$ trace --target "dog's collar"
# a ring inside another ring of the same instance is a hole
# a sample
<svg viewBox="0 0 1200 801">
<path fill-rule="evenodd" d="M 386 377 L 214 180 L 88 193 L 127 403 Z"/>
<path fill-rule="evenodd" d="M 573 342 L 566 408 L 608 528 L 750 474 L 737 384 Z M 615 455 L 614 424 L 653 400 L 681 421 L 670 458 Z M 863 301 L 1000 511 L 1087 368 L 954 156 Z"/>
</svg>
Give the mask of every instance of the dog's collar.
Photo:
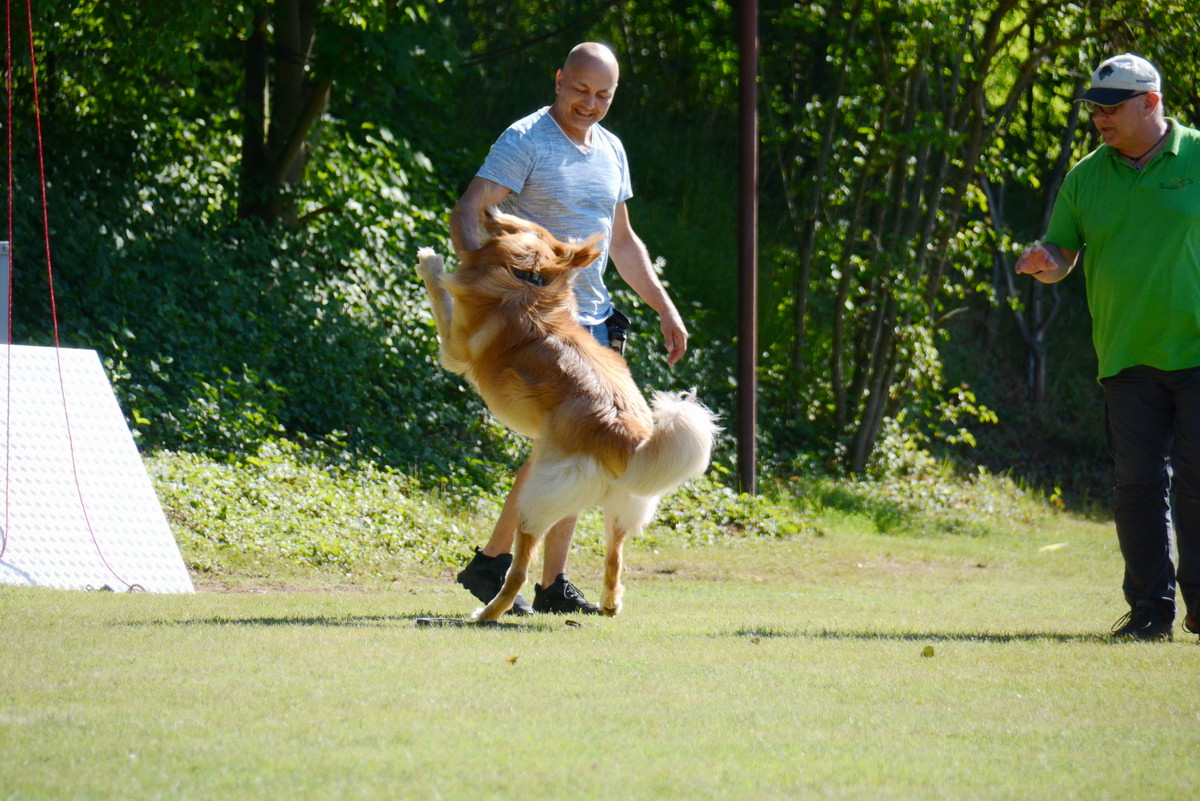
<svg viewBox="0 0 1200 801">
<path fill-rule="evenodd" d="M 535 286 L 545 286 L 545 278 L 538 272 L 515 269 L 511 269 L 512 274 L 519 279 Z"/>
</svg>

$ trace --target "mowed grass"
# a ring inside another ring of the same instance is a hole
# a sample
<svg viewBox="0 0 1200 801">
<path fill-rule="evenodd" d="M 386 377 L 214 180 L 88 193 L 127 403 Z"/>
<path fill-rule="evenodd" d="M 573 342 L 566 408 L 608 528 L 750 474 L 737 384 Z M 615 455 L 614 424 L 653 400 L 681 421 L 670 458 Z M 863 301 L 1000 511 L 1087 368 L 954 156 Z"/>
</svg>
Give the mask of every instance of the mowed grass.
<svg viewBox="0 0 1200 801">
<path fill-rule="evenodd" d="M 1179 630 L 1173 644 L 1113 644 L 1106 632 L 1120 612 L 1120 558 L 1109 526 L 1053 515 L 982 535 L 877 533 L 859 515 L 829 513 L 814 533 L 779 541 L 748 540 L 690 549 L 630 550 L 625 613 L 612 619 L 544 617 L 487 628 L 418 628 L 419 615 L 465 617 L 476 605 L 444 571 L 362 591 L 202 591 L 194 596 L 88 594 L 0 587 L 0 799 L 327 799 L 748 799 L 777 798 L 916 799 L 1192 799 L 1200 779 L 1200 708 L 1197 704 L 1200 646 Z M 586 548 L 576 556 L 573 578 L 592 596 L 598 595 L 600 561 Z"/>
</svg>

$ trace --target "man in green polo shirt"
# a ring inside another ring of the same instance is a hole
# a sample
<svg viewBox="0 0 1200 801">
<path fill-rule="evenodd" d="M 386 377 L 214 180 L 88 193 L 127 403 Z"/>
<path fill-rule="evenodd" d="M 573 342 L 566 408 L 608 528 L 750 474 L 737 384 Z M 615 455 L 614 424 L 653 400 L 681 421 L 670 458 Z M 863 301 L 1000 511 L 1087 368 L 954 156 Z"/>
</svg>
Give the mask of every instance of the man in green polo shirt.
<svg viewBox="0 0 1200 801">
<path fill-rule="evenodd" d="M 1148 61 L 1130 53 L 1105 60 L 1092 74 L 1091 85 L 1081 97 L 1105 143 L 1078 162 L 1063 181 L 1043 243 L 1031 247 L 1019 258 L 1015 269 L 1045 283 L 1055 283 L 1068 275 L 1085 245 L 1084 267 L 1095 345 L 1106 406 L 1108 448 L 1115 461 L 1114 517 L 1125 568 L 1123 591 L 1131 610 L 1113 628 L 1114 637 L 1143 640 L 1170 639 L 1175 615 L 1176 580 L 1186 608 L 1183 626 L 1189 633 L 1200 633 L 1200 133 L 1165 116 L 1160 74 Z M 1178 552 L 1178 569 L 1171 560 L 1172 521 Z M 1175 492 L 1173 511 L 1168 493 Z"/>
</svg>

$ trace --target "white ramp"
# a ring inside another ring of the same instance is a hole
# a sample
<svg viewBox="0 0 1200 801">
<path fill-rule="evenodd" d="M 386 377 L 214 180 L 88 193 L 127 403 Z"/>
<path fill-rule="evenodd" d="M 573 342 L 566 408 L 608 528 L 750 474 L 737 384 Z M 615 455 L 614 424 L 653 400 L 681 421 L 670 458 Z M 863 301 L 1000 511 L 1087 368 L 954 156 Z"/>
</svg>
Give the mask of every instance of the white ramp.
<svg viewBox="0 0 1200 801">
<path fill-rule="evenodd" d="M 108 587 L 122 592 L 134 585 L 149 592 L 194 592 L 192 582 L 102 365 L 95 351 L 0 345 L 0 525 L 6 528 L 0 536 L 0 583 L 72 589 Z"/>
</svg>

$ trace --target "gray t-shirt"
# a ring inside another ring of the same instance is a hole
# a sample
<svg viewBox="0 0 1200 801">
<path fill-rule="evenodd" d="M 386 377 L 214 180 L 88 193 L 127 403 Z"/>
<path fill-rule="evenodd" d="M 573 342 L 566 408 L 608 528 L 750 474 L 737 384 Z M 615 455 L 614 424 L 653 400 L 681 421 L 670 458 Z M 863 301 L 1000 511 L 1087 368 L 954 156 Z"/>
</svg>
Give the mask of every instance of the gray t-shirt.
<svg viewBox="0 0 1200 801">
<path fill-rule="evenodd" d="M 503 211 L 539 223 L 560 239 L 585 239 L 595 233 L 603 233 L 600 258 L 578 271 L 573 281 L 581 324 L 595 325 L 604 321 L 612 312 L 611 299 L 603 281 L 616 205 L 630 199 L 632 193 L 626 156 L 620 139 L 597 124 L 591 127 L 592 146 L 584 149 L 570 140 L 545 107 L 511 125 L 495 142 L 477 175 L 505 187 L 511 191 L 500 206 Z"/>
</svg>

